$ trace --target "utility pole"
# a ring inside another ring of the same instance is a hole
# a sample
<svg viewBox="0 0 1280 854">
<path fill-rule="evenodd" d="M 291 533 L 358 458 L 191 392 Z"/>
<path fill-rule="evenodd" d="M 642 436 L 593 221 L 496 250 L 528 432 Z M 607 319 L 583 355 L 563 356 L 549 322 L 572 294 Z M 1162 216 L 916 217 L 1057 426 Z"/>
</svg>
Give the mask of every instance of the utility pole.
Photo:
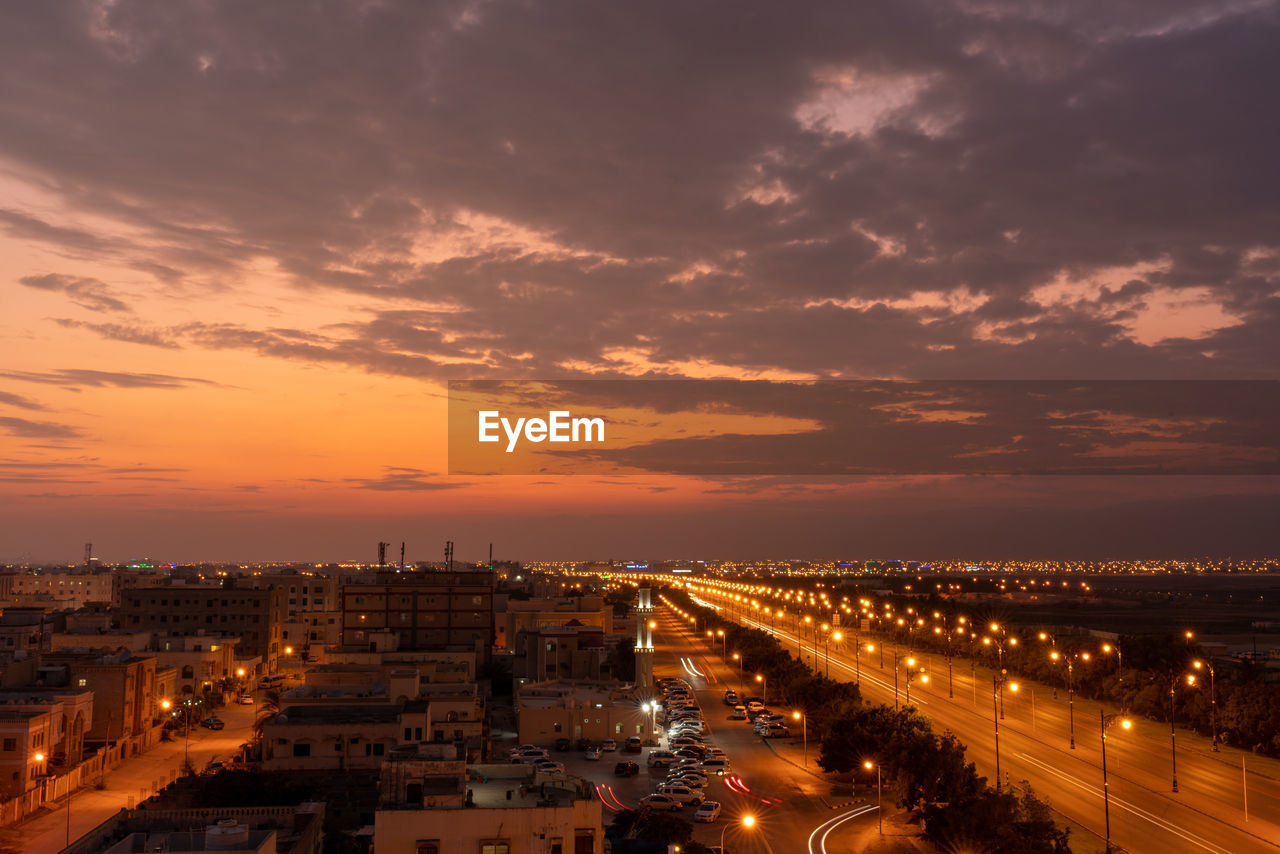
<svg viewBox="0 0 1280 854">
<path fill-rule="evenodd" d="M 400 556 L 399 569 L 403 570 L 405 566 L 405 543 L 406 542 L 402 541 L 400 552 Z"/>
</svg>

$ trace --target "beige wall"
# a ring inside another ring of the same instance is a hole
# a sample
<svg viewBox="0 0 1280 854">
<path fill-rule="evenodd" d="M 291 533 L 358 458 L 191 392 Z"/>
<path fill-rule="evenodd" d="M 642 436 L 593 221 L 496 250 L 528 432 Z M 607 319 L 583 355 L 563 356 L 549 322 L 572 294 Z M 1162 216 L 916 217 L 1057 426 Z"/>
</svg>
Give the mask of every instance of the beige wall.
<svg viewBox="0 0 1280 854">
<path fill-rule="evenodd" d="M 603 854 L 602 808 L 599 802 L 582 800 L 561 807 L 483 808 L 459 809 L 387 810 L 375 813 L 374 850 L 379 854 L 417 854 L 419 841 L 439 841 L 441 854 L 478 854 L 484 841 L 503 841 L 509 843 L 511 854 L 550 854 L 552 840 L 561 840 L 563 854 L 573 854 L 576 831 L 590 831 L 593 839 L 592 854 Z"/>
</svg>

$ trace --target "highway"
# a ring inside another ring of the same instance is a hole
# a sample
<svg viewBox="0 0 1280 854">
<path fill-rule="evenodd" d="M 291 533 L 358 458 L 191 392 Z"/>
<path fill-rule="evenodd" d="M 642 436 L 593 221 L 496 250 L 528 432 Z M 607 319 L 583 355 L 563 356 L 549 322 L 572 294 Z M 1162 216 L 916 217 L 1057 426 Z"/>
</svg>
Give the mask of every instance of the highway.
<svg viewBox="0 0 1280 854">
<path fill-rule="evenodd" d="M 1106 738 L 1112 844 L 1132 852 L 1195 852 L 1199 854 L 1275 854 L 1280 848 L 1280 779 L 1253 773 L 1248 774 L 1248 821 L 1245 817 L 1239 752 L 1210 753 L 1208 740 L 1184 730 L 1177 732 L 1178 793 L 1172 792 L 1172 767 L 1168 728 L 1149 721 L 1136 721 L 1133 730 L 1112 729 Z M 999 726 L 1000 776 L 1019 786 L 1024 780 L 1075 828 L 1072 845 L 1083 851 L 1102 846 L 1104 831 L 1099 704 L 1077 698 L 1074 704 L 1075 750 L 1069 747 L 1069 720 L 1065 689 L 1054 700 L 1052 687 L 1027 683 L 1017 695 L 1004 689 L 1005 718 Z M 968 756 L 991 782 L 996 780 L 996 733 L 993 721 L 993 671 L 956 658 L 952 699 L 948 697 L 946 661 L 941 656 L 929 656 L 925 664 L 932 678 L 928 685 L 913 684 L 911 702 L 934 722 L 935 730 L 954 732 L 967 747 Z M 894 704 L 893 656 L 864 652 L 861 656 L 861 688 L 867 701 Z M 859 667 L 851 649 L 830 648 L 831 677 L 856 682 Z M 772 633 L 795 655 L 798 637 L 789 627 L 774 627 L 743 614 L 724 616 Z M 816 658 L 820 669 L 826 669 L 826 659 L 820 646 Z M 812 664 L 814 651 L 805 643 L 804 658 Z M 700 648 L 720 652 L 703 641 Z"/>
</svg>

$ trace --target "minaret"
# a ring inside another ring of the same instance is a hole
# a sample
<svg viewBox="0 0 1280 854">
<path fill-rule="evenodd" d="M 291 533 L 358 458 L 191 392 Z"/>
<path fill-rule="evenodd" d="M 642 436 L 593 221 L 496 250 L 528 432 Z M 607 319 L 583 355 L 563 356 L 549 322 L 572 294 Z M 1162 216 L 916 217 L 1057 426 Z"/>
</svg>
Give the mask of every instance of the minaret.
<svg viewBox="0 0 1280 854">
<path fill-rule="evenodd" d="M 635 666 L 637 687 L 644 689 L 653 688 L 653 647 L 652 608 L 649 587 L 639 588 L 636 612 Z"/>
</svg>

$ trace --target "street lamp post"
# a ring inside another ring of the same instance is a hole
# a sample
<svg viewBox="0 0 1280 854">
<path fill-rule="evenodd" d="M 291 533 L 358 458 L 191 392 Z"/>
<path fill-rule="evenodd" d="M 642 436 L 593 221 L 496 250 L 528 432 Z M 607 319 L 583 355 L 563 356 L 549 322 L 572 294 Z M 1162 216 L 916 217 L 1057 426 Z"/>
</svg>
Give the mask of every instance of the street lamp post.
<svg viewBox="0 0 1280 854">
<path fill-rule="evenodd" d="M 864 761 L 864 768 L 867 770 L 875 769 L 877 778 L 877 808 L 879 832 L 883 837 L 883 816 L 882 801 L 881 772 L 879 763 L 873 763 L 870 761 Z"/>
<path fill-rule="evenodd" d="M 1122 728 L 1128 730 L 1131 726 L 1131 721 L 1116 714 L 1107 715 L 1100 709 L 1101 749 L 1104 803 L 1105 836 L 1106 852 L 1110 854 L 1111 850 L 1111 843 L 1109 813 L 1109 793 L 1106 758 L 1106 748 L 1107 730 L 1113 725 L 1118 722 Z"/>
<path fill-rule="evenodd" d="M 807 769 L 807 715 L 798 710 L 793 712 L 793 719 L 801 721 L 802 725 L 803 751 L 803 766 Z"/>
<path fill-rule="evenodd" d="M 835 630 L 828 634 L 826 645 L 824 643 L 824 650 L 826 657 L 825 669 L 826 668 L 825 676 L 829 679 L 830 675 L 830 667 L 829 644 L 832 640 L 838 644 L 842 641 L 843 637 L 842 632 Z"/>
<path fill-rule="evenodd" d="M 741 826 L 746 829 L 751 829 L 755 823 L 755 817 L 749 814 L 744 816 L 741 821 Z M 725 832 L 727 831 L 728 823 L 726 823 L 722 828 L 722 834 L 720 842 L 720 850 L 724 852 Z"/>
<path fill-rule="evenodd" d="M 733 659 L 737 662 L 738 666 L 739 686 L 739 690 L 743 690 L 742 685 L 742 658 L 740 653 L 736 652 L 733 655 Z"/>
<path fill-rule="evenodd" d="M 767 705 L 767 680 L 763 674 L 756 674 L 756 681 L 762 685 L 762 702 Z"/>
<path fill-rule="evenodd" d="M 1111 644 L 1103 644 L 1102 649 L 1103 653 L 1108 654 L 1114 651 L 1117 657 L 1117 666 L 1118 682 L 1123 683 L 1122 652 L 1118 642 L 1114 646 Z"/>
<path fill-rule="evenodd" d="M 993 689 L 992 693 L 993 705 L 993 719 L 996 773 L 996 788 L 998 792 L 1001 787 L 999 745 L 999 698 L 1002 693 L 1003 685 L 1008 680 L 1003 670 L 998 674 L 993 674 Z M 1017 690 L 1016 683 L 1011 686 L 1011 690 Z"/>
<path fill-rule="evenodd" d="M 1178 788 L 1176 762 L 1176 732 L 1175 728 L 1176 698 L 1176 688 L 1179 683 L 1180 679 L 1176 679 L 1171 683 L 1170 692 L 1170 730 L 1171 752 L 1172 784 L 1172 793 L 1178 793 Z"/>
<path fill-rule="evenodd" d="M 1211 719 L 1212 733 L 1211 750 L 1216 752 L 1219 748 L 1218 732 L 1216 724 L 1216 695 L 1215 676 L 1214 669 L 1210 661 L 1197 660 L 1193 662 L 1194 669 L 1207 669 L 1210 676 L 1211 710 Z"/>
</svg>

